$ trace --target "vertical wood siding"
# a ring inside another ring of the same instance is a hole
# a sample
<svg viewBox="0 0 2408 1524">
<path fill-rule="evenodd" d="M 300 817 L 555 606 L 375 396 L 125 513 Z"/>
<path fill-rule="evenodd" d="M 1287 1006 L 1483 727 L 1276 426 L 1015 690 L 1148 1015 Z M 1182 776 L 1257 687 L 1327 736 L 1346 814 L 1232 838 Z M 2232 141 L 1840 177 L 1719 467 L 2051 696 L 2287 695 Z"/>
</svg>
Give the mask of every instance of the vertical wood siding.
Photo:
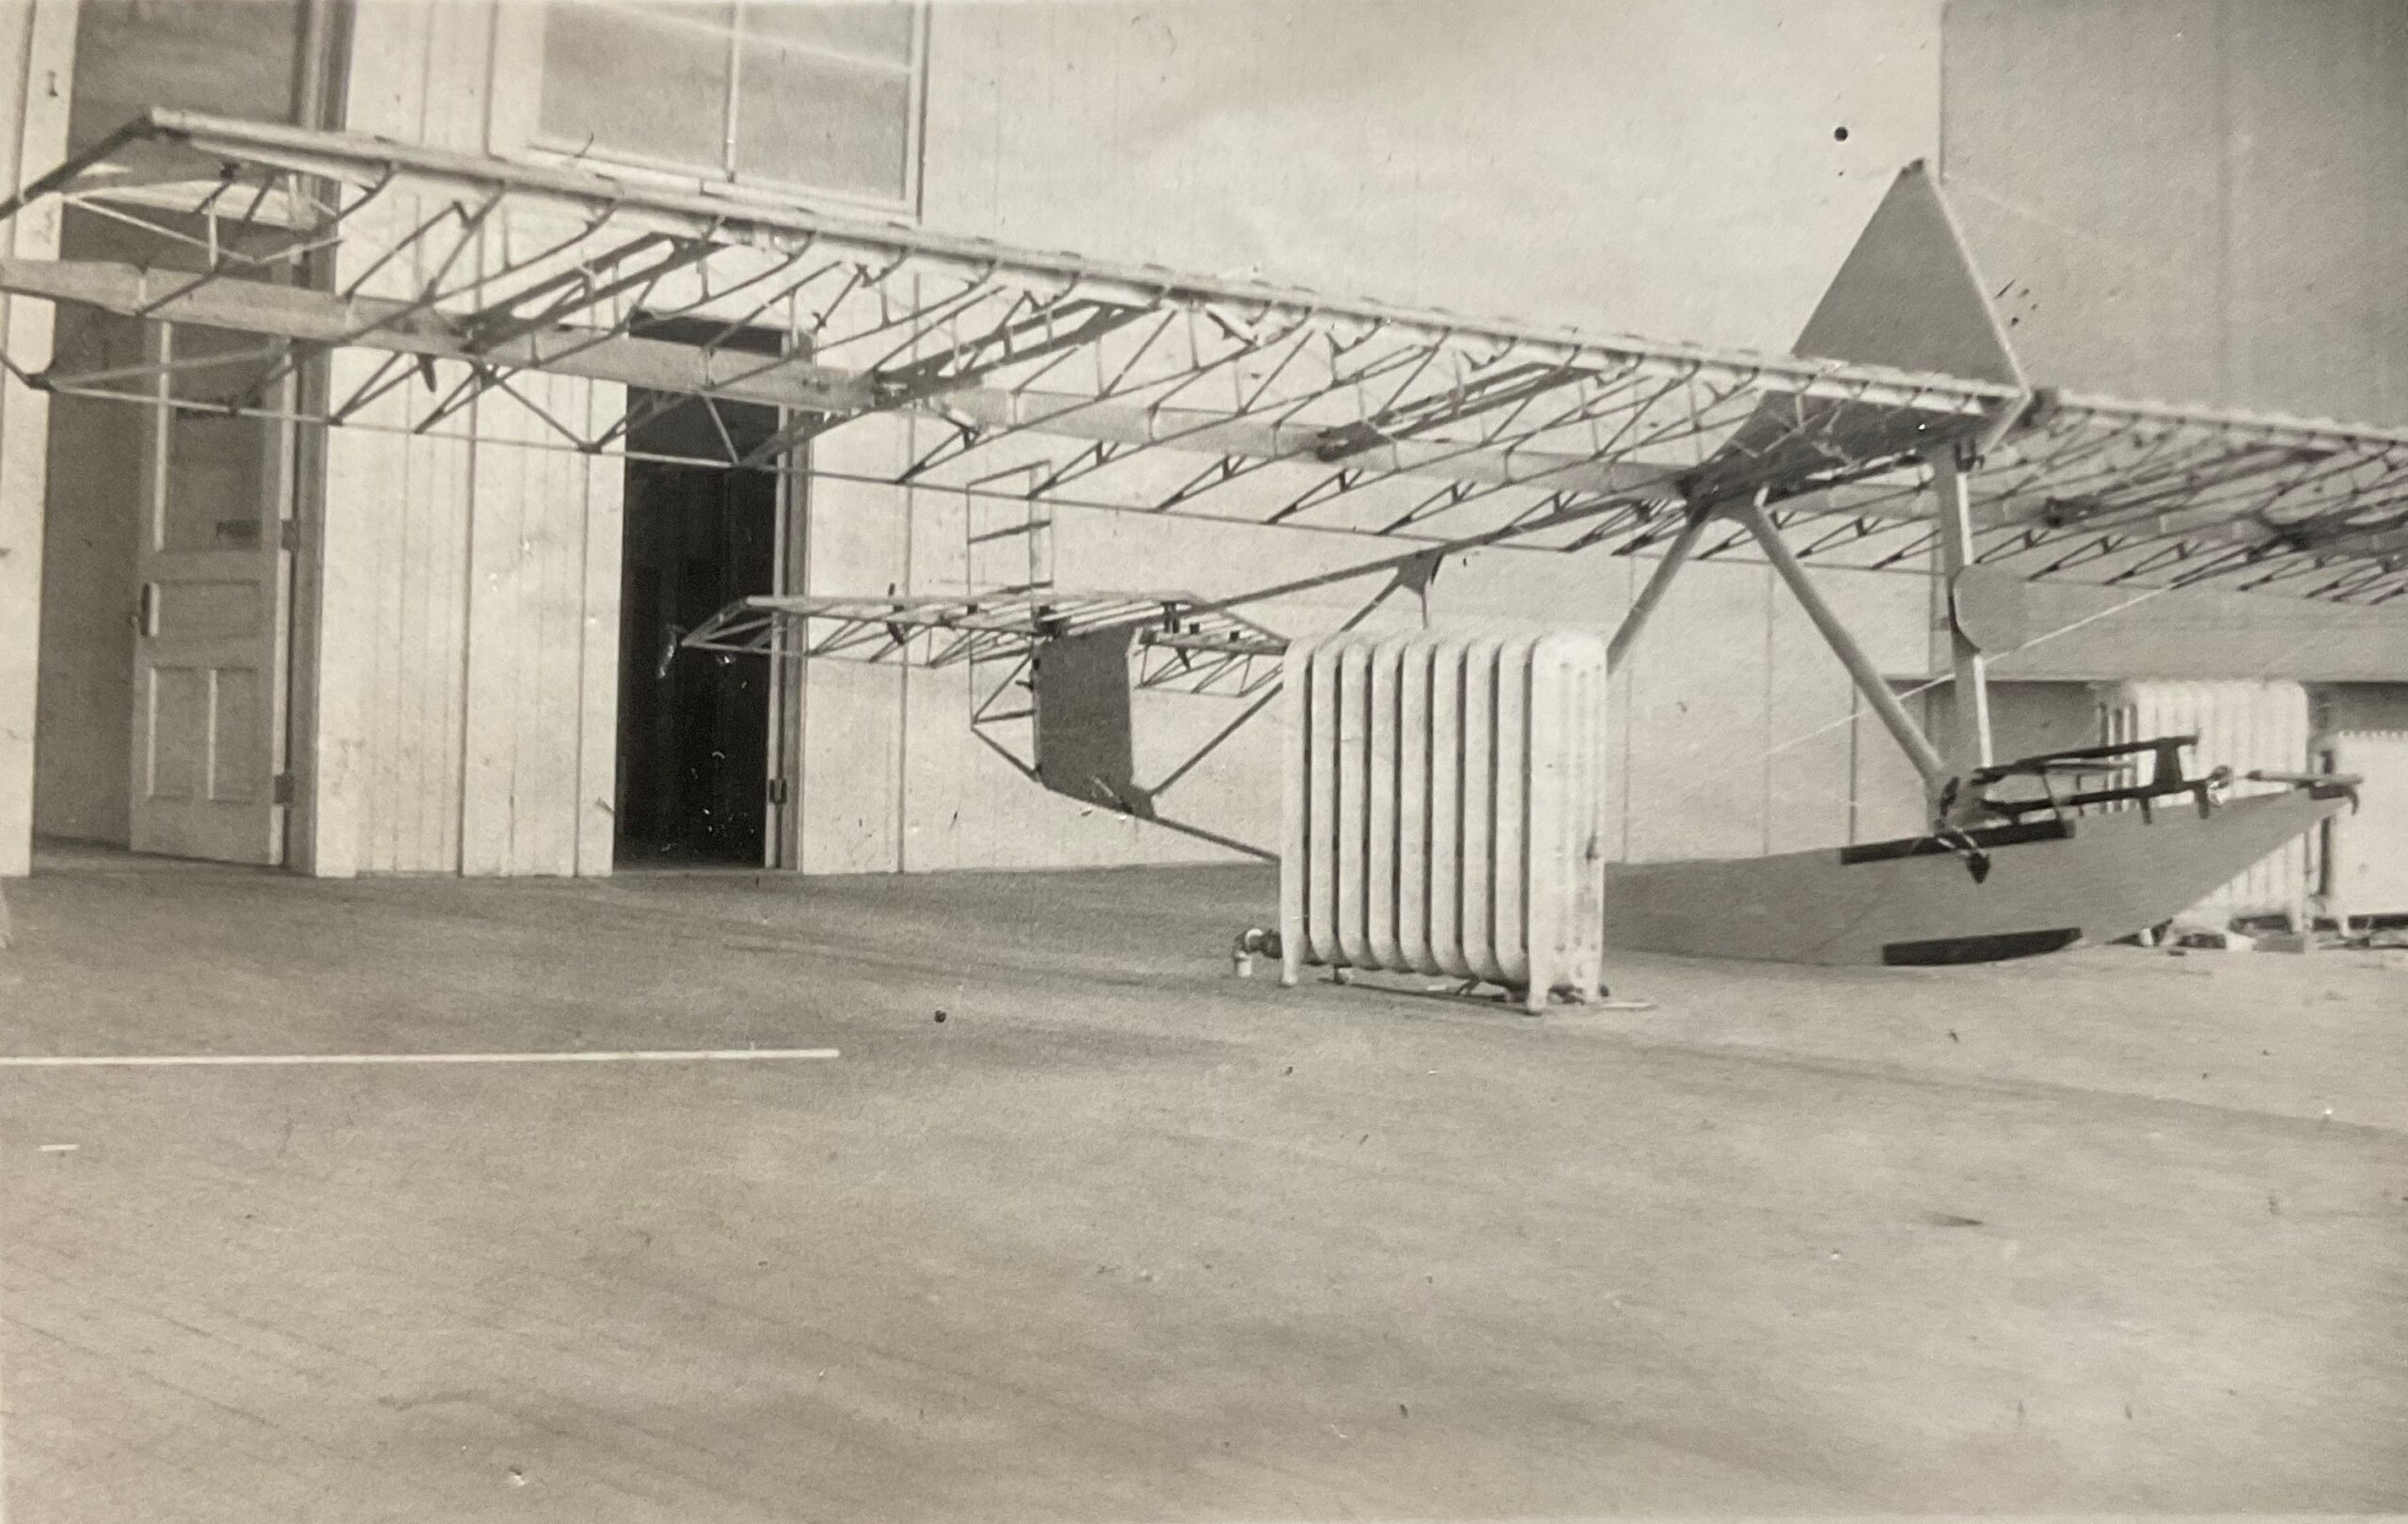
<svg viewBox="0 0 2408 1524">
<path fill-rule="evenodd" d="M 323 874 L 395 871 L 547 876 L 610 870 L 623 466 L 566 452 L 541 420 L 505 398 L 482 402 L 420 437 L 359 429 L 331 431 L 322 542 L 324 589 L 319 650 L 313 869 Z M 470 150 L 484 146 L 492 6 L 361 7 L 356 20 L 350 127 Z M 527 401 L 575 426 L 596 427 L 625 407 L 622 388 L 535 375 L 513 380 Z M 376 294 L 411 295 L 432 272 L 399 261 L 370 284 Z M 334 361 L 339 397 L 376 369 L 378 357 L 347 352 Z M 369 406 L 361 421 L 393 426 L 405 416 L 399 397 Z M 418 209 L 395 207 L 394 224 Z"/>
<path fill-rule="evenodd" d="M 39 675 L 42 544 L 48 435 L 47 397 L 26 388 L 11 374 L 0 379 L 0 877 L 21 876 L 30 869 Z M 58 162 L 66 141 L 75 16 L 72 0 L 40 0 L 0 8 L 0 163 L 20 184 Z M 50 350 L 53 310 L 49 303 L 0 298 L 0 343 L 20 365 L 31 370 L 44 364 Z M 53 203 L 12 220 L 0 233 L 0 253 L 37 259 L 55 257 L 60 231 L 60 210 Z"/>
<path fill-rule="evenodd" d="M 620 463 L 540 448 L 546 425 L 515 409 L 490 411 L 479 443 L 469 534 L 461 841 L 462 869 L 472 874 L 568 874 L 608 870 L 614 734 L 622 479 Z M 529 377 L 518 383 L 534 403 L 568 421 L 592 429 L 604 412 L 622 406 L 618 390 L 558 377 Z"/>
</svg>

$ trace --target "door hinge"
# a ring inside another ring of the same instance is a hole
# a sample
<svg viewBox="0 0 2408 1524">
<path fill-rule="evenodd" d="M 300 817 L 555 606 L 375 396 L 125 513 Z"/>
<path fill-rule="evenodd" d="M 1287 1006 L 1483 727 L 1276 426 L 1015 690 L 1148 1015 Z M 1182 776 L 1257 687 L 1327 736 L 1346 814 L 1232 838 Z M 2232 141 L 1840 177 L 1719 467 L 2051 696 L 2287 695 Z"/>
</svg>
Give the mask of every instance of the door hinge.
<svg viewBox="0 0 2408 1524">
<path fill-rule="evenodd" d="M 787 780 L 784 778 L 774 778 L 768 781 L 768 802 L 773 805 L 784 805 L 787 803 L 789 795 Z"/>
<path fill-rule="evenodd" d="M 300 532 L 297 519 L 287 518 L 279 520 L 278 542 L 280 549 L 286 552 L 296 552 L 300 548 Z"/>
<path fill-rule="evenodd" d="M 276 773 L 272 783 L 272 802 L 280 805 L 288 805 L 293 802 L 295 795 L 295 777 L 291 771 Z"/>
</svg>

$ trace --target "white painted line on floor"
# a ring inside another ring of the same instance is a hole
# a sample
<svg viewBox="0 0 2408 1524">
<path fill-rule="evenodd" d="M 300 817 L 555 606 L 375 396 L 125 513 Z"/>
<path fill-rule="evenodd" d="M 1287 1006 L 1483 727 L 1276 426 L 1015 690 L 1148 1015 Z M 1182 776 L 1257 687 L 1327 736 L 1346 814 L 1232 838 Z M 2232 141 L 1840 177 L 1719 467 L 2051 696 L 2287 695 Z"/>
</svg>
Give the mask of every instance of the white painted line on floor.
<svg viewBox="0 0 2408 1524">
<path fill-rule="evenodd" d="M 836 1049 L 735 1049 L 727 1050 L 571 1051 L 519 1053 L 246 1055 L 0 1056 L 0 1068 L 62 1068 L 446 1064 L 506 1064 L 833 1060 L 841 1056 Z"/>
</svg>

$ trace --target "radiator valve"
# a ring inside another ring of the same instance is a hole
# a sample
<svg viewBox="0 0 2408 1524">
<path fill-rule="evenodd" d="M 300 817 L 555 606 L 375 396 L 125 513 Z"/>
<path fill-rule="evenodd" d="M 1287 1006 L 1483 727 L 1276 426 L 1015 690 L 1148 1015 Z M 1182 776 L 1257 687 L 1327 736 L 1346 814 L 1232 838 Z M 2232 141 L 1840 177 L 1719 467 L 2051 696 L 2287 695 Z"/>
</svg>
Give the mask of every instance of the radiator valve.
<svg viewBox="0 0 2408 1524">
<path fill-rule="evenodd" d="M 1254 957 L 1258 954 L 1275 959 L 1282 956 L 1281 941 L 1277 932 L 1259 928 L 1249 928 L 1237 937 L 1232 951 L 1233 975 L 1239 977 L 1252 977 Z"/>
</svg>

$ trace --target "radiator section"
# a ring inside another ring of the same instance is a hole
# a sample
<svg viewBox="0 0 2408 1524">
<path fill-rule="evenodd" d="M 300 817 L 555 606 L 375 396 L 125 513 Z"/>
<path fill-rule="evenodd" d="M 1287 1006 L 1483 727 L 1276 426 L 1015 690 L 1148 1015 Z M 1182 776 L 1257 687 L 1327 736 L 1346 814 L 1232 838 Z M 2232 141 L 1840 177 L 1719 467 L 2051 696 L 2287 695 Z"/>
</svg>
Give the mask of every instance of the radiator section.
<svg viewBox="0 0 2408 1524">
<path fill-rule="evenodd" d="M 2312 724 L 2309 696 L 2302 684 L 2285 681 L 2127 681 L 2109 690 L 2101 699 L 2101 738 L 2113 743 L 2184 734 L 2200 737 L 2189 764 L 2198 773 L 2223 766 L 2232 770 L 2235 796 L 2281 790 L 2284 785 L 2253 783 L 2242 776 L 2254 770 L 2297 772 L 2309 767 Z M 2195 906 L 2193 913 L 2218 921 L 2245 916 L 2300 913 L 2316 867 L 2311 859 L 2316 844 L 2312 834 L 2289 843 Z M 2178 807 L 2171 802 L 2161 802 L 2155 808 Z"/>
<path fill-rule="evenodd" d="M 2325 821 L 2322 891 L 2329 913 L 2339 919 L 2361 918 L 2393 921 L 2408 917 L 2408 731 L 2350 730 L 2330 732 L 2319 741 L 2319 762 L 2325 770 L 2360 777 L 2358 808 Z"/>
</svg>

